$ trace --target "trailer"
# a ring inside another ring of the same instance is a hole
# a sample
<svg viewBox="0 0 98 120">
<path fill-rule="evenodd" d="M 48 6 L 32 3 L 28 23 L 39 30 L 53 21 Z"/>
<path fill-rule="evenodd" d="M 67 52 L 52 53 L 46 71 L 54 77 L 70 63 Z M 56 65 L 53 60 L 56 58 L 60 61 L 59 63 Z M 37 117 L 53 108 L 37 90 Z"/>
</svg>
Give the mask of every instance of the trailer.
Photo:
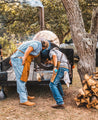
<svg viewBox="0 0 98 120">
<path fill-rule="evenodd" d="M 44 85 L 49 84 L 52 74 L 52 70 L 53 66 L 52 65 L 48 66 L 47 66 L 40 61 L 42 59 L 38 59 L 39 62 L 37 64 L 37 60 L 36 62 L 35 60 L 31 62 L 29 77 L 27 83 L 27 85 Z M 1 67 L 0 78 L 0 83 L 1 89 L 0 96 L 1 98 L 0 99 L 2 99 L 1 95 L 2 96 L 3 93 L 3 99 L 4 97 L 5 99 L 4 88 L 6 86 L 16 86 L 16 79 L 14 71 L 12 67 L 9 63 L 10 59 L 10 57 L 9 57 L 1 61 L 0 62 Z M 70 77 L 71 83 L 72 85 L 73 72 L 72 65 L 73 67 L 74 61 L 74 50 L 72 49 L 67 49 L 61 48 L 60 50 L 65 54 L 66 54 L 70 62 L 71 66 L 71 71 L 72 75 Z M 62 78 L 61 83 L 64 84 L 65 84 Z M 41 57 L 40 55 L 39 57 Z"/>
</svg>

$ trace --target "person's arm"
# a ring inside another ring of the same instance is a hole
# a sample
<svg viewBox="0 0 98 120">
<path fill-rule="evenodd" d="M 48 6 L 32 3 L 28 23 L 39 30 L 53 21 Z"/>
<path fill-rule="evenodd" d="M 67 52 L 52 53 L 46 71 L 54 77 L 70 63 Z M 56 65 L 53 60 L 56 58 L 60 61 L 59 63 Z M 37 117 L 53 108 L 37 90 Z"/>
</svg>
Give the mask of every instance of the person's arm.
<svg viewBox="0 0 98 120">
<path fill-rule="evenodd" d="M 57 56 L 55 55 L 52 56 L 53 60 L 53 64 L 54 66 L 53 71 L 54 73 L 56 68 L 57 70 Z"/>
<path fill-rule="evenodd" d="M 29 54 L 33 51 L 33 47 L 29 46 L 25 52 L 23 57 L 22 58 L 22 65 L 26 64 L 25 63 L 25 61 Z"/>
<path fill-rule="evenodd" d="M 57 67 L 57 56 L 55 55 L 52 56 L 53 60 L 53 63 L 54 67 Z"/>
</svg>

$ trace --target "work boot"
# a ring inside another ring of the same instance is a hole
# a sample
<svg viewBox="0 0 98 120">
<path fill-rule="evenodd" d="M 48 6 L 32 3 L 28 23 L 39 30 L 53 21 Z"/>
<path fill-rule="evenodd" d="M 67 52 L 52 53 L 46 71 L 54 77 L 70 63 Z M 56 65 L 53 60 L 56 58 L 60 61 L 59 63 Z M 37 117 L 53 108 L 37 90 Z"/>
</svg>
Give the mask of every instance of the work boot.
<svg viewBox="0 0 98 120">
<path fill-rule="evenodd" d="M 33 102 L 27 101 L 23 103 L 20 103 L 20 105 L 32 106 L 37 105 Z"/>
<path fill-rule="evenodd" d="M 28 96 L 28 100 L 31 100 L 35 99 L 35 96 Z"/>
<path fill-rule="evenodd" d="M 59 109 L 64 109 L 64 104 L 58 105 L 59 104 L 55 104 L 50 107 L 55 108 L 59 108 L 57 109 L 61 108 Z"/>
</svg>

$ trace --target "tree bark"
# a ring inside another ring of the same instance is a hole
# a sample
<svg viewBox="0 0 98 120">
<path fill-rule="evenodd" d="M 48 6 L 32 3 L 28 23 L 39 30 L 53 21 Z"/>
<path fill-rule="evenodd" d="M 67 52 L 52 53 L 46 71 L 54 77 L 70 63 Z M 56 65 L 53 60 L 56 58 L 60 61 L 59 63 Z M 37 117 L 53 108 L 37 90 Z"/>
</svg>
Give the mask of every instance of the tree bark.
<svg viewBox="0 0 98 120">
<path fill-rule="evenodd" d="M 92 16 L 91 28 L 91 32 L 92 34 L 96 34 L 98 37 L 98 7 L 96 8 L 94 8 Z"/>
<path fill-rule="evenodd" d="M 79 60 L 77 68 L 78 68 L 78 72 L 80 76 L 81 81 L 83 81 L 84 77 L 84 76 L 86 73 L 90 75 L 94 73 L 92 72 L 95 72 L 96 68 L 96 44 L 97 40 L 96 33 L 98 28 L 97 27 L 94 33 L 94 31 L 88 34 L 88 32 L 87 34 L 84 26 L 84 23 L 81 11 L 79 7 L 79 5 L 78 0 L 62 0 L 63 3 L 66 10 L 69 21 L 71 34 L 72 38 L 78 53 L 80 60 Z M 92 20 L 94 23 L 92 23 L 92 29 L 95 29 L 95 23 L 97 24 L 98 24 L 96 20 L 97 18 L 98 20 L 98 16 L 96 19 L 96 16 L 97 14 L 98 15 L 97 13 L 96 15 L 95 14 L 93 19 L 92 17 Z M 93 11 L 96 13 L 96 10 Z"/>
</svg>

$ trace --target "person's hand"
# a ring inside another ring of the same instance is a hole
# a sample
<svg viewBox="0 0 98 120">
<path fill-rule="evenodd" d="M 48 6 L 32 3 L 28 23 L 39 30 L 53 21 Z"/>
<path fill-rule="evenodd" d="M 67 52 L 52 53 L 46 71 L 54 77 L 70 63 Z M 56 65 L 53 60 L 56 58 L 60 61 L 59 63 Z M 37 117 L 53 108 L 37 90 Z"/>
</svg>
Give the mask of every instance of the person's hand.
<svg viewBox="0 0 98 120">
<path fill-rule="evenodd" d="M 48 59 L 46 59 L 45 64 L 53 64 L 53 61 Z"/>
<path fill-rule="evenodd" d="M 12 67 L 11 61 L 10 59 L 9 63 Z"/>
<path fill-rule="evenodd" d="M 46 61 L 46 64 L 52 64 L 52 62 L 53 61 L 50 60 Z"/>
<path fill-rule="evenodd" d="M 53 73 L 57 73 L 58 70 L 56 69 L 58 68 L 54 68 L 53 71 Z"/>
<path fill-rule="evenodd" d="M 25 63 L 25 59 L 26 58 L 22 57 L 22 65 L 26 64 Z"/>
</svg>

